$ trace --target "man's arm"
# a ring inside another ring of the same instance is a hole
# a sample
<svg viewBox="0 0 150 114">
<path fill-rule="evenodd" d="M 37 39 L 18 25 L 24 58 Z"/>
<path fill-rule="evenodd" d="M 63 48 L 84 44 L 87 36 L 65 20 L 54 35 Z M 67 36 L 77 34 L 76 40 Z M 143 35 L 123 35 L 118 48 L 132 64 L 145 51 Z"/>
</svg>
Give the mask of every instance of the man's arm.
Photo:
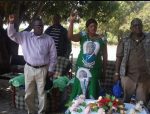
<svg viewBox="0 0 150 114">
<path fill-rule="evenodd" d="M 65 57 L 69 58 L 70 54 L 72 50 L 72 47 L 71 42 L 68 38 L 67 33 L 68 35 L 68 32 L 66 28 L 62 27 L 61 34 L 63 35 L 61 35 L 63 39 L 63 45 L 64 43 L 63 48 L 63 53 L 65 53 Z"/>
<path fill-rule="evenodd" d="M 57 62 L 57 53 L 54 41 L 55 40 L 51 39 L 52 43 L 51 43 L 49 55 L 50 59 L 49 67 L 48 72 L 48 76 L 51 77 L 53 76 L 54 72 Z"/>
<path fill-rule="evenodd" d="M 120 69 L 122 58 L 123 57 L 117 57 L 116 59 L 115 68 L 114 81 L 117 82 L 115 81 L 120 80 Z"/>
<path fill-rule="evenodd" d="M 123 41 L 121 40 L 118 45 L 117 47 L 116 58 L 115 69 L 114 80 L 115 82 L 120 79 L 120 68 L 122 60 L 124 53 Z"/>
<path fill-rule="evenodd" d="M 103 79 L 105 79 L 106 76 L 106 69 L 107 69 L 107 59 L 108 59 L 108 54 L 107 54 L 107 43 L 105 44 L 105 47 L 103 48 Z M 104 80 L 103 80 L 104 81 Z"/>
<path fill-rule="evenodd" d="M 12 13 L 12 15 L 9 15 L 9 22 L 7 30 L 8 37 L 15 42 L 21 44 L 22 42 L 22 38 L 20 37 L 22 37 L 20 32 L 16 32 L 15 28 L 14 27 L 15 17 Z"/>
</svg>

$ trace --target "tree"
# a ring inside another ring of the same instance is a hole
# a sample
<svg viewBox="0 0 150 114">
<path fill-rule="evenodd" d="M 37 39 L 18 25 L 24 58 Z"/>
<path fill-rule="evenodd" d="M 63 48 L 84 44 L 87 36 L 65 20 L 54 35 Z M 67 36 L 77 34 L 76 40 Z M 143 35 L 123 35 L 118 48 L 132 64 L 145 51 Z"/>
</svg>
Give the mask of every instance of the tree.
<svg viewBox="0 0 150 114">
<path fill-rule="evenodd" d="M 65 22 L 67 22 L 67 17 L 68 19 L 71 10 L 73 9 L 77 9 L 80 17 L 84 19 L 85 20 L 91 17 L 96 18 L 100 22 L 106 22 L 111 18 L 112 14 L 117 8 L 118 4 L 117 2 L 107 1 L 21 1 L 13 0 L 15 1 L 8 0 L 6 1 L 0 1 L 0 16 L 1 14 L 3 18 L 5 23 L 7 22 L 7 18 L 10 13 L 15 13 L 17 18 L 17 23 L 15 23 L 15 26 L 17 30 L 18 30 L 21 23 L 24 22 L 30 23 L 28 28 L 31 29 L 31 24 L 33 19 L 39 15 L 42 17 L 45 23 L 45 24 L 49 24 L 51 21 L 52 20 L 51 17 L 53 14 L 58 13 L 61 15 L 62 15 L 62 20 Z M 18 45 L 15 45 L 16 51 L 18 51 Z"/>
<path fill-rule="evenodd" d="M 142 6 L 141 9 L 137 12 L 130 13 L 132 14 L 128 16 L 128 19 L 130 19 L 130 21 L 135 17 L 139 18 L 143 21 L 144 31 L 149 32 L 150 30 L 150 25 L 149 27 L 150 19 L 149 21 L 150 15 L 150 2 L 144 2 L 143 8 Z"/>
<path fill-rule="evenodd" d="M 18 32 L 19 28 L 19 27 L 21 23 L 27 21 L 29 23 L 31 23 L 31 17 L 33 19 L 38 15 L 40 14 L 43 8 L 44 4 L 42 1 L 35 1 L 35 2 L 33 1 L 31 5 L 31 2 L 25 1 L 9 1 L 5 2 L 3 1 L 1 2 L 0 3 L 0 15 L 2 16 L 4 23 L 7 23 L 7 18 L 9 14 L 14 13 L 16 16 L 16 20 L 15 27 Z M 19 45 L 12 41 L 11 44 L 10 44 L 13 51 L 10 52 L 12 52 L 11 55 L 15 55 L 18 54 L 18 49 Z M 29 28 L 31 28 L 31 24 L 30 24 Z"/>
<path fill-rule="evenodd" d="M 119 39 L 118 40 L 124 36 L 126 36 L 126 34 L 128 34 L 130 28 L 130 24 L 131 20 L 135 17 L 140 17 L 140 11 L 141 13 L 144 9 L 143 8 L 147 6 L 144 6 L 149 4 L 147 2 L 139 1 L 118 1 L 119 6 L 118 9 L 113 12 L 113 17 L 106 23 L 101 23 L 101 28 L 106 31 L 110 34 L 112 34 L 108 37 L 110 38 L 109 41 L 110 41 L 114 38 L 115 43 L 117 43 L 117 40 L 115 39 Z M 148 10 L 147 9 L 147 13 L 145 13 L 146 11 L 146 7 L 144 13 L 143 12 L 141 16 L 145 14 L 145 18 L 146 17 L 150 14 L 148 14 L 150 10 Z M 149 20 L 147 17 L 147 21 Z M 148 5 L 147 8 L 148 9 Z"/>
<path fill-rule="evenodd" d="M 16 14 L 18 19 L 18 24 L 19 24 L 26 21 L 30 23 L 31 20 L 38 15 L 42 16 L 43 19 L 48 23 L 51 21 L 50 16 L 54 14 L 59 13 L 62 15 L 62 19 L 65 21 L 68 21 L 66 20 L 69 15 L 71 10 L 73 9 L 77 9 L 79 13 L 80 17 L 86 19 L 90 17 L 97 18 L 98 20 L 103 22 L 104 21 L 106 22 L 111 16 L 112 12 L 116 10 L 118 5 L 117 2 L 107 1 L 64 1 L 24 1 L 12 1 L 8 0 L 7 2 L 0 2 L 0 8 L 2 9 L 0 12 L 3 17 L 5 17 L 5 22 L 9 13 L 13 13 L 12 12 Z"/>
</svg>

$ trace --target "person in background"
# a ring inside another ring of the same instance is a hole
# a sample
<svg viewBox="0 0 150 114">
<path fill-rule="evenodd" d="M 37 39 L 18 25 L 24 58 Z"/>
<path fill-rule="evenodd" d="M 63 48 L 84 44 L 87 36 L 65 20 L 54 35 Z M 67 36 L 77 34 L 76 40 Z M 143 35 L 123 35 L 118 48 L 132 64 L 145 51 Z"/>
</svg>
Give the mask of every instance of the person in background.
<svg viewBox="0 0 150 114">
<path fill-rule="evenodd" d="M 88 77 L 90 77 L 88 84 L 86 96 L 86 98 L 95 99 L 97 99 L 99 95 L 100 85 L 99 86 L 100 79 L 104 78 L 106 74 L 107 56 L 107 43 L 106 39 L 104 39 L 101 37 L 103 36 L 96 33 L 98 24 L 96 20 L 91 18 L 92 19 L 88 19 L 86 23 L 86 31 L 82 31 L 76 34 L 73 34 L 73 29 L 74 23 L 76 19 L 77 15 L 75 14 L 71 14 L 70 17 L 70 23 L 68 31 L 68 36 L 69 40 L 76 42 L 80 42 L 80 52 L 77 59 L 76 66 L 76 74 L 71 95 L 70 96 L 69 101 L 71 101 L 77 97 L 81 94 L 83 94 L 83 90 L 81 88 L 80 80 L 76 77 L 80 77 L 78 76 L 77 75 L 79 70 L 83 69 L 88 72 L 89 72 Z M 86 52 L 90 49 L 93 53 Z M 93 45 L 88 45 L 91 44 Z M 90 48 L 88 49 L 85 48 Z M 95 57 L 92 56 L 94 55 Z"/>
<path fill-rule="evenodd" d="M 116 61 L 116 65 L 115 72 L 114 81 L 121 79 L 121 83 L 123 88 L 124 94 L 123 98 L 124 102 L 130 102 L 131 97 L 135 95 L 137 101 L 138 100 L 142 100 L 146 105 L 150 99 L 150 95 L 149 97 L 150 91 L 149 87 L 150 85 L 150 34 L 148 33 L 144 33 L 143 30 L 143 25 L 141 19 L 137 18 L 135 18 L 131 21 L 131 25 L 130 28 L 131 32 L 130 35 L 120 40 L 120 41 L 117 47 Z"/>
<path fill-rule="evenodd" d="M 69 58 L 69 56 L 71 52 L 71 43 L 68 39 L 67 34 L 67 29 L 65 28 L 60 24 L 61 20 L 61 16 L 57 14 L 56 14 L 54 15 L 53 16 L 53 25 L 49 27 L 45 30 L 45 33 L 49 35 L 54 39 L 57 51 L 57 56 L 59 56 Z"/>
<path fill-rule="evenodd" d="M 69 39 L 68 41 L 67 33 L 67 29 L 62 26 L 60 22 L 61 22 L 61 16 L 59 14 L 55 14 L 54 16 L 53 14 L 52 26 L 49 26 L 45 31 L 46 34 L 50 35 L 53 39 L 54 40 L 57 51 L 57 58 L 58 64 L 56 66 L 56 72 L 54 76 L 55 77 L 66 75 L 67 75 L 67 74 L 71 68 L 72 67 L 70 62 L 69 59 L 70 54 L 72 50 L 71 43 Z"/>
<path fill-rule="evenodd" d="M 34 103 L 35 95 L 35 91 L 37 87 L 38 98 L 39 102 L 39 107 L 38 114 L 45 114 L 46 102 L 46 92 L 44 89 L 46 81 L 46 76 L 53 77 L 55 66 L 57 62 L 57 56 L 56 49 L 54 41 L 49 35 L 43 34 L 43 23 L 42 19 L 38 18 L 36 18 L 33 22 L 33 32 L 26 32 L 28 31 L 20 32 L 16 32 L 15 28 L 14 30 L 15 15 L 11 14 L 13 15 L 9 15 L 9 22 L 7 30 L 8 35 L 10 38 L 12 40 L 21 45 L 22 47 L 24 58 L 26 62 L 24 70 L 25 80 L 25 101 L 27 105 L 28 113 L 29 114 L 35 114 L 35 101 Z"/>
<path fill-rule="evenodd" d="M 57 51 L 57 59 L 58 63 L 56 67 L 56 71 L 57 69 L 59 73 L 59 70 L 62 72 L 57 74 L 57 73 L 54 75 L 66 75 L 68 71 L 69 71 L 71 67 L 71 63 L 70 62 L 65 65 L 67 63 L 64 63 L 66 59 L 68 62 L 70 54 L 72 50 L 71 43 L 68 39 L 67 34 L 67 29 L 62 26 L 60 22 L 61 22 L 61 16 L 59 14 L 55 14 L 54 16 L 53 14 L 53 25 L 48 27 L 45 31 L 46 34 L 50 35 L 53 39 L 54 40 Z M 63 63 L 65 68 L 60 68 L 61 65 L 58 65 Z"/>
</svg>

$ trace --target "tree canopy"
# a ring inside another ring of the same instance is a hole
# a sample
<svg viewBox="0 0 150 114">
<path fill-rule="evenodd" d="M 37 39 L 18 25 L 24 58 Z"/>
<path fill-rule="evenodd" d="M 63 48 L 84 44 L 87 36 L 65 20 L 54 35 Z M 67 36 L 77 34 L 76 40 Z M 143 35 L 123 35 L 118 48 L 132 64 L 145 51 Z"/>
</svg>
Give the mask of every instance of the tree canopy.
<svg viewBox="0 0 150 114">
<path fill-rule="evenodd" d="M 62 17 L 62 21 L 63 19 L 65 23 L 66 22 L 72 9 L 77 9 L 78 12 L 80 17 L 86 20 L 88 18 L 93 17 L 102 22 L 105 22 L 112 17 L 112 13 L 116 10 L 117 10 L 118 4 L 117 2 L 107 1 L 14 1 L 9 0 L 1 2 L 0 3 L 0 9 L 1 9 L 0 13 L 4 19 L 5 23 L 7 20 L 7 18 L 10 13 L 14 13 L 17 15 L 18 21 L 19 24 L 26 21 L 29 23 L 30 23 L 32 19 L 39 15 L 42 17 L 46 24 L 47 24 L 51 22 L 51 16 L 56 13 L 59 13 Z"/>
</svg>

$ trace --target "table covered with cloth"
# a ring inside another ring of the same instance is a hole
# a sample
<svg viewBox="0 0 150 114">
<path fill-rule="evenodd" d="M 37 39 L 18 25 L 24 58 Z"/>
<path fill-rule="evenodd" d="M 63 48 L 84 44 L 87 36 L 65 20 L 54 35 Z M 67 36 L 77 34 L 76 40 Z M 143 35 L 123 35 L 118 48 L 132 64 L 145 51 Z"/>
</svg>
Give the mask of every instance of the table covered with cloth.
<svg viewBox="0 0 150 114">
<path fill-rule="evenodd" d="M 107 113 L 100 112 L 99 110 L 92 110 L 91 108 L 90 112 L 87 113 L 86 109 L 88 106 L 89 105 L 93 103 L 97 102 L 97 100 L 87 99 L 85 99 L 84 103 L 87 105 L 79 105 L 75 111 L 72 111 L 72 107 L 70 107 L 66 110 L 65 114 L 108 114 L 108 111 Z M 133 112 L 134 108 L 135 110 L 136 105 L 135 104 L 125 103 L 124 102 L 124 106 L 125 112 L 124 113 L 120 113 L 116 112 L 110 113 L 109 114 L 149 114 L 148 110 L 146 109 L 148 108 L 142 107 L 141 111 L 137 111 Z"/>
</svg>

